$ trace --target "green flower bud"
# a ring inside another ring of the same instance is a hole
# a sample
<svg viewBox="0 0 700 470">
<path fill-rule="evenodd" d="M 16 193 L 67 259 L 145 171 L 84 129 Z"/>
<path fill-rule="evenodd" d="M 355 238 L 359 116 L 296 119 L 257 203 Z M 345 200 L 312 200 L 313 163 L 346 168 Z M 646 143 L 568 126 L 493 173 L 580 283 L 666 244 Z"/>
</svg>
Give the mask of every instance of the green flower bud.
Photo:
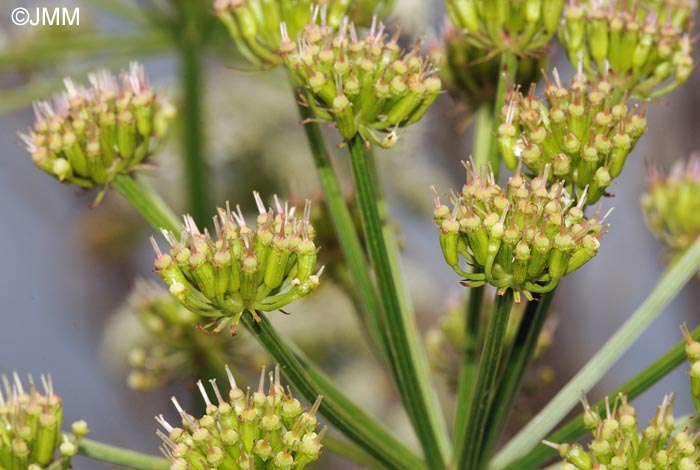
<svg viewBox="0 0 700 470">
<path fill-rule="evenodd" d="M 674 395 L 667 395 L 642 433 L 637 429 L 636 412 L 625 395 L 619 395 L 613 403 L 606 398 L 605 409 L 606 419 L 591 420 L 592 426 L 587 426 L 591 431 L 593 439 L 586 450 L 578 444 L 557 444 L 545 441 L 544 443 L 558 450 L 563 460 L 572 466 L 574 470 L 588 469 L 593 470 L 628 470 L 632 468 L 639 470 L 655 470 L 663 468 L 695 468 L 700 462 L 700 452 L 696 452 L 697 431 L 689 432 L 687 428 L 681 429 L 676 425 L 672 414 L 674 402 Z M 589 414 L 590 407 L 584 399 L 584 413 Z"/>
<path fill-rule="evenodd" d="M 658 169 L 652 168 L 648 174 L 648 189 L 641 199 L 641 203 L 647 224 L 651 231 L 666 247 L 671 256 L 675 257 L 692 244 L 700 235 L 700 155 L 694 155 L 685 163 L 678 161 L 665 177 Z"/>
<path fill-rule="evenodd" d="M 128 71 L 123 71 L 119 80 L 104 69 L 89 75 L 90 88 L 86 88 L 75 83 L 69 79 L 65 79 L 66 91 L 54 97 L 53 104 L 45 101 L 34 103 L 36 119 L 28 134 L 19 134 L 24 145 L 31 155 L 35 165 L 64 183 L 86 188 L 110 184 L 118 174 L 124 174 L 140 169 L 153 152 L 158 139 L 164 137 L 171 122 L 174 118 L 174 108 L 161 97 L 157 97 L 148 83 L 142 66 L 132 62 Z M 101 200 L 101 192 L 96 201 Z"/>
<path fill-rule="evenodd" d="M 581 65 L 585 73 L 592 81 L 603 75 L 614 85 L 618 99 L 626 93 L 638 98 L 658 97 L 671 91 L 686 81 L 693 67 L 692 42 L 689 37 L 690 22 L 697 5 L 696 0 L 645 0 L 638 2 L 620 2 L 576 0 L 568 3 L 564 14 L 566 21 L 558 36 L 567 51 L 571 63 L 576 66 Z"/>
<path fill-rule="evenodd" d="M 608 187 L 621 172 L 626 159 L 646 129 L 645 109 L 630 106 L 624 101 L 614 106 L 608 81 L 588 82 L 584 74 L 578 73 L 569 87 L 563 86 L 555 69 L 552 81 L 547 78 L 543 99 L 536 97 L 533 85 L 527 95 L 515 91 L 510 93 L 508 102 L 501 111 L 501 124 L 499 128 L 499 148 L 507 166 L 514 171 L 519 164 L 516 155 L 522 157 L 522 163 L 533 173 L 540 173 L 551 164 L 553 179 L 561 180 L 578 203 L 585 198 L 585 204 L 593 204 L 606 194 Z M 508 129 L 508 135 L 501 134 L 500 129 Z"/>
<path fill-rule="evenodd" d="M 310 223 L 311 203 L 307 200 L 302 218 L 296 216 L 295 209 L 275 198 L 276 210 L 266 208 L 258 193 L 254 193 L 259 213 L 255 227 L 248 227 L 239 206 L 233 213 L 228 205 L 226 209 L 219 208 L 215 223 L 215 238 L 206 230 L 200 231 L 191 217 L 185 215 L 181 240 L 169 232 L 163 232 L 170 246 L 170 254 L 163 253 L 153 238 L 156 271 L 169 287 L 171 293 L 187 308 L 206 319 L 204 326 L 218 332 L 229 324 L 233 333 L 242 314 L 249 312 L 257 319 L 257 311 L 266 312 L 282 309 L 292 302 L 306 296 L 318 286 L 323 267 L 315 274 L 311 273 L 316 261 L 316 248 L 313 242 L 314 230 Z"/>
<path fill-rule="evenodd" d="M 320 121 L 334 122 L 344 140 L 348 141 L 359 134 L 367 143 L 386 148 L 393 146 L 397 140 L 396 129 L 413 124 L 422 118 L 441 91 L 441 82 L 436 72 L 420 55 L 420 42 L 408 52 L 402 51 L 398 44 L 398 34 L 387 36 L 384 25 L 375 21 L 364 39 L 359 38 L 354 24 L 343 21 L 337 33 L 326 24 L 318 25 L 311 23 L 299 34 L 298 45 L 283 54 L 285 63 L 306 96 L 306 102 Z M 282 30 L 284 39 L 293 45 L 290 33 L 283 24 Z M 382 132 L 386 137 L 376 135 Z"/>
<path fill-rule="evenodd" d="M 307 30 L 307 25 L 316 23 L 320 16 L 328 27 L 335 29 L 340 26 L 345 16 L 349 14 L 354 22 L 361 25 L 369 25 L 374 15 L 382 16 L 389 13 L 393 5 L 393 0 L 298 0 L 291 4 L 285 0 L 215 0 L 214 5 L 214 13 L 225 26 L 239 53 L 249 62 L 260 67 L 276 67 L 283 63 L 283 55 L 294 48 L 297 36 L 305 32 L 315 39 L 319 33 L 316 27 L 311 31 Z M 285 25 L 286 36 L 280 29 L 280 22 Z"/>
<path fill-rule="evenodd" d="M 229 394 L 230 400 L 226 401 L 215 380 L 209 380 L 217 403 L 213 403 L 209 394 L 200 380 L 197 384 L 209 413 L 198 420 L 185 412 L 174 397 L 173 402 L 182 420 L 182 427 L 173 427 L 161 414 L 156 419 L 166 432 L 158 431 L 158 435 L 164 442 L 164 450 L 173 470 L 200 468 L 204 469 L 215 468 L 238 470 L 258 468 L 286 468 L 302 470 L 318 459 L 322 447 L 321 441 L 326 431 L 325 427 L 316 435 L 317 424 L 314 416 L 320 405 L 320 397 L 309 411 L 300 410 L 292 421 L 285 420 L 284 404 L 296 401 L 291 392 L 286 393 L 281 385 L 279 367 L 267 378 L 263 368 L 257 391 L 253 394 L 249 388 L 245 393 L 238 388 L 230 369 L 226 367 L 231 390 Z M 286 439 L 281 436 L 295 434 L 302 429 L 306 429 L 298 439 Z M 256 396 L 260 397 L 260 404 L 256 404 Z M 313 421 L 313 429 L 306 428 Z M 181 445 L 190 441 L 192 445 Z"/>
<path fill-rule="evenodd" d="M 607 230 L 601 225 L 605 218 L 597 214 L 587 220 L 582 213 L 583 201 L 572 207 L 561 183 L 547 184 L 549 164 L 541 175 L 528 182 L 519 171 L 511 178 L 506 191 L 496 184 L 492 174 L 481 177 L 471 163 L 466 163 L 467 181 L 460 196 L 452 195 L 453 209 L 448 217 L 436 218 L 440 234 L 441 247 L 446 262 L 472 286 L 488 283 L 498 288 L 500 292 L 512 289 L 518 302 L 521 290 L 529 299 L 534 293 L 544 293 L 554 288 L 563 276 L 576 270 L 597 254 L 599 246 L 598 240 Z M 460 257 L 476 268 L 473 272 L 468 272 L 461 266 Z M 439 196 L 435 195 L 436 212 L 444 212 Z"/>
<path fill-rule="evenodd" d="M 471 44 L 492 54 L 500 53 L 505 51 L 522 56 L 532 56 L 545 48 L 558 28 L 565 0 L 525 0 L 516 2 L 503 0 L 446 0 L 446 8 L 451 21 Z"/>
<path fill-rule="evenodd" d="M 0 433 L 0 467 L 7 470 L 25 470 L 29 468 L 47 468 L 62 464 L 67 468 L 71 459 L 77 452 L 76 444 L 61 434 L 63 412 L 62 401 L 54 392 L 51 377 L 41 376 L 41 390 L 35 385 L 30 376 L 27 391 L 15 372 L 11 380 L 3 375 L 4 391 L 0 390 L 0 420 L 3 424 Z M 88 428 L 84 422 L 74 423 L 75 436 L 78 440 L 88 433 Z"/>
</svg>

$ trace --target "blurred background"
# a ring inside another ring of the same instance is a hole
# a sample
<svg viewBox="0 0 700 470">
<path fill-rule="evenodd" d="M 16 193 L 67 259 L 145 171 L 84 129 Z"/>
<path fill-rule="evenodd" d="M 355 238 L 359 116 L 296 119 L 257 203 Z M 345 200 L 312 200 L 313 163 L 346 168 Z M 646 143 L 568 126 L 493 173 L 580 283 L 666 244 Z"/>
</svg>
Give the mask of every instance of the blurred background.
<svg viewBox="0 0 700 470">
<path fill-rule="evenodd" d="M 253 209 L 252 191 L 297 198 L 318 197 L 320 190 L 292 99 L 282 72 L 252 72 L 237 55 L 217 20 L 199 17 L 201 35 L 187 38 L 187 18 L 179 18 L 188 0 L 100 0 L 88 1 L 44 0 L 40 2 L 0 0 L 0 246 L 5 267 L 0 274 L 0 297 L 3 301 L 0 334 L 0 373 L 50 373 L 65 405 L 66 423 L 86 418 L 94 439 L 155 454 L 159 446 L 153 416 L 162 412 L 174 419 L 168 396 L 175 395 L 186 403 L 193 392 L 186 380 L 162 380 L 164 387 L 139 392 L 128 387 L 128 356 L 146 335 L 136 316 L 122 305 L 138 277 L 157 280 L 152 271 L 153 255 L 147 240 L 153 231 L 117 193 L 109 191 L 97 209 L 89 209 L 95 194 L 60 185 L 33 166 L 28 153 L 17 145 L 17 130 L 26 130 L 33 121 L 31 100 L 49 97 L 67 75 L 83 80 L 87 71 L 103 65 L 116 72 L 131 60 L 143 61 L 154 86 L 174 99 L 182 121 L 157 159 L 159 168 L 148 173 L 148 179 L 178 211 L 196 210 L 188 199 L 185 148 L 192 149 L 192 125 L 199 125 L 203 137 L 196 147 L 206 163 L 204 181 L 210 211 L 227 200 Z M 516 429 L 569 379 L 639 305 L 663 270 L 662 249 L 645 227 L 638 199 L 645 186 L 645 165 L 652 162 L 664 168 L 700 147 L 700 75 L 696 71 L 688 84 L 649 108 L 649 131 L 639 143 L 604 207 L 615 207 L 609 221 L 612 226 L 596 259 L 564 281 L 555 300 L 556 326 L 551 348 L 541 357 L 511 426 Z M 430 339 L 445 312 L 461 303 L 465 292 L 453 271 L 444 263 L 432 219 L 431 186 L 461 188 L 463 172 L 460 162 L 470 154 L 469 115 L 444 94 L 421 124 L 403 133 L 395 148 L 378 154 L 392 213 L 403 241 L 403 262 L 422 329 Z M 368 347 L 351 300 L 331 277 L 309 300 L 293 306 L 291 316 L 269 315 L 279 328 L 308 350 L 353 398 L 411 442 L 413 438 L 391 388 Z M 679 325 L 686 320 L 692 330 L 700 321 L 700 292 L 695 279 L 589 395 L 594 401 L 625 382 L 681 339 Z M 443 17 L 441 0 L 397 0 L 391 23 L 400 24 L 404 37 L 435 37 Z M 80 7 L 80 26 L 14 26 L 9 13 L 19 6 Z M 646 421 L 665 393 L 678 391 L 677 415 L 691 411 L 684 365 L 637 400 L 642 421 Z M 238 344 L 227 350 L 230 358 L 251 374 L 266 358 L 243 333 Z M 183 64 L 193 61 L 199 73 L 195 104 L 183 85 Z M 449 404 L 450 369 L 436 357 L 436 381 Z M 343 152 L 335 150 L 334 163 L 350 192 L 349 171 Z M 554 45 L 552 63 L 569 76 L 570 67 Z M 107 469 L 115 467 L 75 459 L 76 469 Z M 326 460 L 315 468 L 355 468 L 345 462 Z M 328 145 L 340 142 L 332 128 L 327 134 Z M 187 110 L 202 110 L 195 121 L 188 119 Z M 168 31 L 163 25 L 180 22 L 183 28 Z"/>
</svg>

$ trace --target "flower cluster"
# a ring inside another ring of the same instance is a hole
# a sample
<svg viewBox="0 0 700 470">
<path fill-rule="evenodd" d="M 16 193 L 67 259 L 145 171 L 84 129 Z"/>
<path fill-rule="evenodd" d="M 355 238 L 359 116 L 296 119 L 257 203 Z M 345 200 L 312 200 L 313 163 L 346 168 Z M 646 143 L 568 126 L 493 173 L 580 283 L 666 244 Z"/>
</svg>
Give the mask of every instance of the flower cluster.
<svg viewBox="0 0 700 470">
<path fill-rule="evenodd" d="M 153 238 L 152 241 L 156 252 L 155 267 L 160 277 L 168 284 L 170 292 L 189 309 L 212 320 L 211 325 L 217 332 L 230 323 L 233 332 L 243 312 L 249 312 L 278 310 L 308 294 L 318 286 L 322 268 L 317 274 L 313 273 L 318 251 L 313 241 L 315 233 L 309 221 L 311 206 L 308 200 L 302 218 L 295 216 L 295 208 L 281 203 L 275 196 L 276 210 L 266 208 L 258 193 L 254 193 L 259 213 L 255 227 L 248 227 L 239 206 L 235 213 L 229 208 L 218 208 L 218 217 L 214 218 L 216 233 L 215 239 L 205 230 L 201 232 L 191 217 L 185 216 L 180 240 L 172 233 L 163 231 L 170 246 L 170 254 L 162 252 Z"/>
<path fill-rule="evenodd" d="M 482 105 L 488 105 L 492 107 L 496 97 L 497 85 L 501 71 L 498 58 L 489 56 L 488 52 L 475 46 L 448 21 L 443 26 L 442 43 L 431 46 L 429 53 L 432 61 L 438 66 L 440 77 L 449 93 L 469 109 L 475 109 Z M 546 67 L 547 57 L 543 56 L 525 57 L 518 61 L 515 82 L 521 84 L 536 83 L 541 76 L 540 71 Z"/>
<path fill-rule="evenodd" d="M 479 175 L 471 162 L 465 165 L 467 178 L 461 194 L 451 194 L 452 209 L 442 203 L 436 191 L 434 219 L 440 233 L 440 242 L 446 262 L 472 286 L 488 283 L 498 288 L 501 293 L 511 288 L 518 302 L 520 289 L 530 299 L 532 292 L 541 293 L 551 291 L 562 277 L 578 269 L 596 255 L 599 248 L 599 240 L 607 230 L 598 214 L 587 219 L 583 211 L 585 196 L 575 207 L 567 196 L 561 183 L 547 184 L 549 166 L 530 182 L 518 171 L 509 179 L 507 191 L 495 183 L 492 173 L 485 177 Z M 460 255 L 475 269 L 468 273 L 461 267 Z"/>
<path fill-rule="evenodd" d="M 501 112 L 501 123 L 497 131 L 500 151 L 507 166 L 513 170 L 519 165 L 519 160 L 534 173 L 541 173 L 546 165 L 551 165 L 553 178 L 562 181 L 573 196 L 578 197 L 588 186 L 587 199 L 589 204 L 595 203 L 606 193 L 606 189 L 621 172 L 627 157 L 647 128 L 645 110 L 629 105 L 625 99 L 616 105 L 613 101 L 613 87 L 606 79 L 591 84 L 582 73 L 576 74 L 570 87 L 563 86 L 555 69 L 553 81 L 547 80 L 544 92 L 546 101 L 535 95 L 533 86 L 527 95 L 515 90 L 511 91 L 508 101 Z"/>
<path fill-rule="evenodd" d="M 668 175 L 663 177 L 657 168 L 651 169 L 648 175 L 648 191 L 642 196 L 641 203 L 648 225 L 657 238 L 665 244 L 673 256 L 691 245 L 700 235 L 700 155 L 693 155 L 685 165 L 681 162 L 676 163 Z"/>
<path fill-rule="evenodd" d="M 606 415 L 603 419 L 584 399 L 584 422 L 592 434 L 593 439 L 588 445 L 588 450 L 579 444 L 557 444 L 545 441 L 546 444 L 557 449 L 565 463 L 562 468 L 566 470 L 591 470 L 664 469 L 695 470 L 700 463 L 700 453 L 697 449 L 697 431 L 691 432 L 686 429 L 678 429 L 673 416 L 674 395 L 666 396 L 653 417 L 645 428 L 638 432 L 637 413 L 625 396 L 619 395 L 612 407 L 606 402 Z"/>
<path fill-rule="evenodd" d="M 446 8 L 451 20 L 458 29 L 463 31 L 467 40 L 478 48 L 487 50 L 493 55 L 504 52 L 514 53 L 523 56 L 528 56 L 544 49 L 558 28 L 565 0 L 524 0 L 516 2 L 508 0 L 446 0 Z"/>
<path fill-rule="evenodd" d="M 565 20 L 560 37 L 572 64 L 582 63 L 584 69 L 592 80 L 603 73 L 616 88 L 642 98 L 662 95 L 671 91 L 687 80 L 693 69 L 691 30 L 692 17 L 697 8 L 697 0 L 646 0 L 642 1 L 616 0 L 573 0 L 564 14 Z"/>
<path fill-rule="evenodd" d="M 7 470 L 39 470 L 47 468 L 57 459 L 67 468 L 72 458 L 77 452 L 77 443 L 69 441 L 62 433 L 63 407 L 61 399 L 54 392 L 50 377 L 41 377 L 43 392 L 37 388 L 30 377 L 27 392 L 16 372 L 11 381 L 2 375 L 5 396 L 0 389 L 0 468 Z M 73 424 L 73 432 L 78 440 L 88 433 L 87 425 L 83 420 Z M 62 457 L 56 459 L 57 449 Z"/>
<path fill-rule="evenodd" d="M 146 334 L 135 342 L 129 351 L 128 362 L 132 369 L 128 377 L 128 384 L 132 389 L 147 390 L 160 387 L 175 379 L 185 377 L 192 379 L 204 350 L 226 357 L 230 361 L 244 357 L 248 360 L 248 355 L 235 346 L 241 345 L 241 341 L 231 341 L 230 337 L 209 334 L 194 327 L 205 321 L 201 316 L 187 309 L 179 302 L 163 287 L 143 280 L 138 280 L 124 307 L 129 315 L 136 315 Z"/>
<path fill-rule="evenodd" d="M 204 469 L 248 470 L 302 470 L 319 457 L 322 446 L 321 442 L 326 428 L 316 433 L 318 425 L 316 414 L 321 401 L 320 397 L 309 411 L 305 412 L 300 402 L 292 396 L 291 391 L 286 394 L 279 379 L 279 366 L 270 377 L 269 391 L 265 393 L 265 371 L 263 371 L 257 391 L 244 391 L 238 388 L 232 374 L 226 367 L 231 387 L 227 400 L 222 394 L 214 380 L 210 380 L 217 402 L 212 402 L 201 381 L 197 384 L 206 404 L 206 414 L 198 419 L 186 413 L 173 397 L 173 401 L 182 419 L 182 427 L 172 427 L 161 414 L 156 419 L 168 433 L 158 432 L 165 444 L 162 449 L 171 463 L 171 470 Z"/>
<path fill-rule="evenodd" d="M 69 79 L 65 80 L 66 91 L 54 97 L 53 104 L 46 102 L 37 102 L 34 106 L 36 120 L 29 134 L 19 134 L 36 166 L 62 182 L 88 188 L 109 184 L 119 174 L 136 170 L 152 152 L 157 139 L 164 136 L 174 116 L 174 107 L 157 95 L 147 82 L 143 67 L 136 63 L 131 63 L 128 71 L 123 71 L 119 80 L 104 69 L 89 75 L 90 87 L 86 88 Z"/>
<path fill-rule="evenodd" d="M 247 61 L 259 66 L 278 66 L 284 62 L 280 54 L 283 37 L 280 27 L 281 22 L 285 23 L 288 33 L 295 39 L 310 22 L 315 22 L 320 15 L 331 28 L 337 28 L 348 11 L 349 0 L 328 0 L 317 2 L 310 0 L 275 0 L 271 1 L 257 0 L 215 0 L 214 12 L 226 27 L 239 52 Z"/>
<path fill-rule="evenodd" d="M 403 52 L 398 43 L 398 33 L 388 37 L 382 24 L 375 21 L 364 40 L 359 39 L 353 24 L 344 21 L 336 35 L 328 25 L 311 23 L 304 30 L 296 44 L 285 30 L 283 52 L 286 64 L 305 92 L 307 103 L 319 119 L 335 123 L 342 137 L 347 141 L 359 133 L 366 142 L 386 147 L 392 147 L 397 139 L 396 129 L 412 124 L 421 119 L 441 91 L 441 82 L 431 65 L 422 58 L 419 42 L 408 52 Z M 378 138 L 373 131 L 388 133 L 384 138 Z"/>
</svg>

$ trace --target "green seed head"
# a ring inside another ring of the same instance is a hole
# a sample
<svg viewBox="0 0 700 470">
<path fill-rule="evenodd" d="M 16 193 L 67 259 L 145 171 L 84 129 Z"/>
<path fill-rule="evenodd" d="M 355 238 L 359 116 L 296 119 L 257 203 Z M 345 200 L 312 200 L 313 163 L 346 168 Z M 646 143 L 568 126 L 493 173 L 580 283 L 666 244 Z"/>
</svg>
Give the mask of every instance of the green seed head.
<svg viewBox="0 0 700 470">
<path fill-rule="evenodd" d="M 69 79 L 65 79 L 66 90 L 54 98 L 53 102 L 43 101 L 34 104 L 36 121 L 27 134 L 20 134 L 23 144 L 30 153 L 36 166 L 64 183 L 76 185 L 83 188 L 102 187 L 112 182 L 116 176 L 134 171 L 152 154 L 158 139 L 164 137 L 174 117 L 174 108 L 161 96 L 157 96 L 147 81 L 143 67 L 133 62 L 127 71 L 123 71 L 118 79 L 104 69 L 89 75 L 89 87 L 82 86 Z"/>
<path fill-rule="evenodd" d="M 376 21 L 364 37 L 359 36 L 354 24 L 345 19 L 336 29 L 327 23 L 318 25 L 315 18 L 307 27 L 301 30 L 296 41 L 292 31 L 282 26 L 283 41 L 296 42 L 299 46 L 282 55 L 285 64 L 305 93 L 309 105 L 315 112 L 318 119 L 334 123 L 344 140 L 348 141 L 359 134 L 368 144 L 374 144 L 384 148 L 392 147 L 397 141 L 396 129 L 408 126 L 421 119 L 441 91 L 442 86 L 436 70 L 421 55 L 419 43 L 409 51 L 403 51 L 398 44 L 398 34 L 388 35 L 383 24 Z"/>
<path fill-rule="evenodd" d="M 314 275 L 317 249 L 313 241 L 315 231 L 310 223 L 311 205 L 307 200 L 303 214 L 297 214 L 295 209 L 275 198 L 275 209 L 267 208 L 258 193 L 254 193 L 259 213 L 255 226 L 248 226 L 239 207 L 234 213 L 227 204 L 227 209 L 218 208 L 213 237 L 208 230 L 201 231 L 190 216 L 185 216 L 181 239 L 172 233 L 164 232 L 170 247 L 170 254 L 163 253 L 154 240 L 156 271 L 169 287 L 171 292 L 183 306 L 193 312 L 186 320 L 189 324 L 198 323 L 217 332 L 229 324 L 234 330 L 241 316 L 246 312 L 267 312 L 283 308 L 290 303 L 309 294 L 318 284 L 319 271 Z M 178 263 L 170 262 L 174 257 Z"/>
<path fill-rule="evenodd" d="M 0 441 L 0 457 L 9 470 L 16 470 L 28 468 L 46 468 L 58 464 L 62 460 L 69 464 L 77 449 L 75 443 L 62 436 L 61 431 L 63 412 L 61 399 L 54 392 L 51 377 L 41 376 L 40 385 L 34 383 L 30 376 L 29 384 L 23 384 L 18 375 L 14 373 L 11 378 L 2 375 L 4 386 L 0 390 L 0 415 L 3 437 Z M 74 423 L 75 436 L 78 440 L 88 433 L 87 425 L 83 422 Z"/>
<path fill-rule="evenodd" d="M 308 412 L 304 412 L 300 404 L 298 413 L 291 419 L 285 416 L 284 403 L 298 402 L 290 393 L 285 393 L 280 381 L 279 366 L 268 377 L 263 369 L 257 391 L 240 391 L 228 366 L 226 370 L 231 388 L 230 396 L 237 399 L 226 402 L 215 380 L 210 380 L 216 405 L 200 380 L 197 384 L 207 407 L 219 410 L 205 416 L 198 420 L 186 413 L 173 397 L 173 402 L 182 419 L 182 428 L 175 428 L 161 415 L 155 418 L 167 433 L 159 432 L 172 468 L 178 468 L 182 461 L 206 464 L 203 468 L 218 468 L 221 464 L 228 468 L 250 468 L 251 462 L 267 462 L 265 468 L 291 468 L 303 470 L 312 462 L 318 459 L 322 447 L 321 442 L 325 429 L 316 434 L 318 426 L 314 416 L 320 403 L 320 398 Z M 263 395 L 264 413 L 258 413 L 254 395 Z M 202 420 L 212 420 L 211 426 L 202 427 Z M 177 442 L 190 442 L 194 445 L 182 445 Z M 230 412 L 225 414 L 219 411 L 225 408 Z M 243 402 L 239 403 L 238 397 L 242 397 Z M 177 430 L 177 439 L 172 438 Z M 237 462 L 234 467 L 231 462 Z"/>
<path fill-rule="evenodd" d="M 566 50 L 572 64 L 579 65 L 591 81 L 603 74 L 620 91 L 641 99 L 660 96 L 671 91 L 686 81 L 693 66 L 692 41 L 689 36 L 691 22 L 697 11 L 697 0 L 645 0 L 637 2 L 617 2 L 581 0 L 575 0 L 568 3 L 564 15 L 567 20 L 560 31 L 559 38 Z"/>
<path fill-rule="evenodd" d="M 496 184 L 492 174 L 479 175 L 473 163 L 464 164 L 467 170 L 467 181 L 459 197 L 451 193 L 452 210 L 445 210 L 438 195 L 434 195 L 436 208 L 448 216 L 436 219 L 440 233 L 440 242 L 446 262 L 471 285 L 489 283 L 501 289 L 510 288 L 529 297 L 534 293 L 546 292 L 554 287 L 562 276 L 574 271 L 590 260 L 598 251 L 600 238 L 607 232 L 599 213 L 587 219 L 580 205 L 572 206 L 571 200 L 559 183 L 548 184 L 549 165 L 541 175 L 529 182 L 520 171 L 513 176 L 505 190 Z M 477 269 L 475 273 L 468 273 L 459 262 L 462 255 Z"/>
</svg>

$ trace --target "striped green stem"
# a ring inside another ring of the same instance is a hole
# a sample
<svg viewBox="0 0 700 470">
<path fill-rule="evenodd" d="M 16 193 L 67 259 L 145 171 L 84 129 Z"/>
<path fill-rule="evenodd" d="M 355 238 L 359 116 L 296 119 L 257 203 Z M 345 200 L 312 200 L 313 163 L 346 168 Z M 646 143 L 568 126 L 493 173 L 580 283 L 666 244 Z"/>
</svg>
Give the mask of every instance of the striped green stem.
<svg viewBox="0 0 700 470">
<path fill-rule="evenodd" d="M 487 423 L 489 405 L 492 399 L 501 357 L 503 353 L 503 339 L 505 335 L 513 302 L 513 289 L 508 289 L 501 295 L 496 294 L 486 333 L 485 341 L 481 359 L 479 363 L 477 377 L 463 439 L 461 442 L 456 442 L 461 448 L 457 460 L 458 464 L 457 468 L 461 470 L 477 470 Z"/>
<path fill-rule="evenodd" d="M 661 313 L 666 305 L 674 298 L 685 284 L 697 273 L 700 266 L 700 237 L 676 262 L 669 266 L 646 299 L 630 317 L 606 343 L 545 407 L 542 411 L 525 426 L 496 456 L 490 467 L 494 469 L 505 468 L 539 444 L 542 439 L 560 422 L 577 403 L 581 394 L 590 390 L 610 369 L 631 345 Z"/>
<path fill-rule="evenodd" d="M 369 254 L 376 273 L 377 283 L 385 318 L 383 323 L 388 326 L 387 337 L 400 392 L 408 413 L 423 449 L 428 466 L 432 469 L 444 469 L 449 449 L 447 434 L 437 402 L 435 392 L 431 389 L 425 360 L 414 324 L 406 312 L 404 300 L 400 297 L 392 267 L 391 255 L 387 247 L 377 206 L 377 195 L 373 184 L 364 142 L 361 137 L 357 136 L 348 142 L 355 188 Z"/>
</svg>

